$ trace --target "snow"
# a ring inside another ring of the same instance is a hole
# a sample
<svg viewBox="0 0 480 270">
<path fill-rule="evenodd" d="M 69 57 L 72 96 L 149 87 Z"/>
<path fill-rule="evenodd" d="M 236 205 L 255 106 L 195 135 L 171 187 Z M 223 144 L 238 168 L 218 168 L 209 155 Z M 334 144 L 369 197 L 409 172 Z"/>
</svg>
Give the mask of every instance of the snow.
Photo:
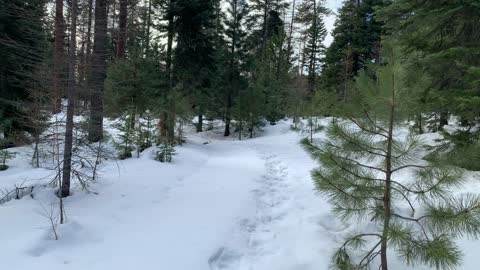
<svg viewBox="0 0 480 270">
<path fill-rule="evenodd" d="M 282 121 L 274 126 L 267 125 L 259 138 L 239 141 L 235 139 L 223 139 L 218 129 L 196 135 L 189 131 L 186 144 L 178 147 L 173 163 L 160 163 L 153 159 L 155 148 L 149 148 L 138 158 L 132 158 L 121 162 L 107 161 L 102 169 L 99 181 L 90 188 L 95 192 L 86 192 L 76 187 L 72 196 L 64 200 L 68 223 L 58 226 L 59 241 L 55 241 L 48 218 L 52 209 L 56 213 L 58 200 L 50 188 L 36 189 L 33 195 L 10 201 L 0 205 L 0 251 L 3 269 L 87 269 L 92 270 L 117 269 L 226 270 L 299 270 L 328 269 L 332 252 L 342 241 L 344 236 L 358 228 L 357 222 L 343 222 L 335 217 L 326 201 L 314 191 L 309 172 L 317 166 L 298 143 L 306 134 L 290 131 L 291 121 Z M 23 183 L 47 183 L 52 171 L 32 168 L 26 155 L 31 148 L 15 148 L 18 153 L 9 170 L 0 173 L 0 188 L 4 190 Z M 471 270 L 478 269 L 476 257 L 480 248 L 479 241 L 460 239 L 460 243 L 465 253 L 462 269 Z M 468 191 L 480 192 L 480 174 L 468 171 Z M 392 255 L 392 269 L 407 269 Z M 432 141 L 438 135 L 426 134 L 424 139 Z M 325 135 L 321 132 L 314 135 L 316 139 L 323 140 Z M 326 125 L 329 119 L 320 119 L 321 124 Z M 417 267 L 412 269 L 429 269 Z"/>
</svg>

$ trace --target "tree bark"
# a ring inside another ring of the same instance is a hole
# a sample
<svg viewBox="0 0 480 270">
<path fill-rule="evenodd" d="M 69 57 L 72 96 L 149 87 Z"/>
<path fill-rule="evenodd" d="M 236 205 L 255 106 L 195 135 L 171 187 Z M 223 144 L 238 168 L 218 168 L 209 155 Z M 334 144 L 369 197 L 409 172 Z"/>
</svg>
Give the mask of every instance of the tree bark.
<svg viewBox="0 0 480 270">
<path fill-rule="evenodd" d="M 314 92 L 316 87 L 316 72 L 315 74 L 316 66 L 316 61 L 317 39 L 317 9 L 316 0 L 313 0 L 313 19 L 312 24 L 313 28 L 312 45 L 310 55 L 309 71 L 308 75 L 309 79 L 309 91 L 312 96 Z"/>
<path fill-rule="evenodd" d="M 381 258 L 381 266 L 380 266 L 382 270 L 388 270 L 387 250 L 388 246 L 388 234 L 391 216 L 391 203 L 392 161 L 393 133 L 394 124 L 395 118 L 394 116 L 395 112 L 395 104 L 396 88 L 397 88 L 395 75 L 392 73 L 392 94 L 390 102 L 390 106 L 389 125 L 387 137 L 387 150 L 385 160 L 385 188 L 383 197 L 384 219 L 383 229 L 380 254 Z"/>
<path fill-rule="evenodd" d="M 125 58 L 126 42 L 127 20 L 128 4 L 128 0 L 120 0 L 119 23 L 119 32 L 117 46 L 117 58 Z"/>
<path fill-rule="evenodd" d="M 297 1 L 293 0 L 292 6 L 291 23 L 290 21 L 289 33 L 287 49 L 287 63 L 290 63 L 290 59 L 292 51 L 292 46 L 293 32 L 293 28 L 295 16 L 295 8 L 296 2 Z"/>
<path fill-rule="evenodd" d="M 148 55 L 150 48 L 150 36 L 151 20 L 152 0 L 148 0 L 148 6 L 146 20 L 146 30 L 145 53 L 148 57 Z"/>
<path fill-rule="evenodd" d="M 92 65 L 91 84 L 92 91 L 91 100 L 91 105 L 89 129 L 88 140 L 91 142 L 99 142 L 103 137 L 103 99 L 104 81 L 106 77 L 106 54 L 107 32 L 107 0 L 96 0 L 95 7 L 95 27 Z"/>
<path fill-rule="evenodd" d="M 196 129 L 197 132 L 202 132 L 203 130 L 203 114 L 199 113 L 198 116 L 198 121 Z"/>
<path fill-rule="evenodd" d="M 167 99 L 168 101 L 169 113 L 166 114 L 167 132 L 168 140 L 173 142 L 175 134 L 176 110 L 176 94 L 174 91 L 173 72 L 172 65 L 173 53 L 174 25 L 174 19 L 173 8 L 174 0 L 169 0 L 169 4 L 167 12 L 168 23 L 167 30 L 167 48 L 166 69 L 166 73 L 168 77 L 168 95 Z"/>
<path fill-rule="evenodd" d="M 74 122 L 73 122 L 75 102 L 76 92 L 75 74 L 76 62 L 76 31 L 77 9 L 77 0 L 71 0 L 71 21 L 70 44 L 68 59 L 68 90 L 67 94 L 68 98 L 67 113 L 65 137 L 63 166 L 62 177 L 62 182 L 60 195 L 62 198 L 70 195 L 71 162 L 72 156 L 73 134 L 73 130 Z"/>
<path fill-rule="evenodd" d="M 63 0 L 56 0 L 55 13 L 55 32 L 54 55 L 54 60 L 53 89 L 52 98 L 53 102 L 52 111 L 54 113 L 59 113 L 61 110 L 61 99 L 63 95 L 64 89 L 63 75 L 64 69 L 64 41 L 65 35 L 64 33 Z"/>
<path fill-rule="evenodd" d="M 231 113 L 232 101 L 232 89 L 234 86 L 233 80 L 234 80 L 233 76 L 235 64 L 235 51 L 237 39 L 236 32 L 237 34 L 238 16 L 238 0 L 233 0 L 232 2 L 233 28 L 233 32 L 231 45 L 230 50 L 230 69 L 229 78 L 230 84 L 228 88 L 227 87 L 226 100 L 225 124 L 224 136 L 229 136 L 230 134 Z"/>
</svg>

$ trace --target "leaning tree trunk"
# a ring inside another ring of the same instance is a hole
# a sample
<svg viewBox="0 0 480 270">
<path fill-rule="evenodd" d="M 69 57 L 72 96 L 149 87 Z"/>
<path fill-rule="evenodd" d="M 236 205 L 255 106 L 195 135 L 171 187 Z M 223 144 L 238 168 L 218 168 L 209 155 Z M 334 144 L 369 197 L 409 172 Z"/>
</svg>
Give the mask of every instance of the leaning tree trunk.
<svg viewBox="0 0 480 270">
<path fill-rule="evenodd" d="M 70 188 L 71 168 L 73 137 L 73 132 L 74 122 L 73 122 L 75 102 L 76 92 L 75 78 L 76 58 L 76 31 L 77 9 L 77 0 L 72 0 L 71 5 L 71 21 L 70 44 L 68 59 L 68 83 L 67 94 L 68 100 L 67 111 L 66 128 L 65 135 L 64 154 L 61 189 L 60 196 L 62 197 L 66 197 L 70 195 Z"/>
<path fill-rule="evenodd" d="M 90 86 L 92 89 L 90 118 L 88 134 L 88 140 L 91 142 L 99 142 L 103 137 L 103 99 L 104 81 L 106 77 L 106 54 L 107 32 L 107 0 L 96 0 L 95 5 L 95 27 L 92 66 L 91 82 Z"/>
<path fill-rule="evenodd" d="M 64 88 L 63 78 L 64 66 L 64 28 L 63 5 L 63 0 L 56 0 L 55 13 L 55 32 L 54 55 L 54 63 L 53 86 L 52 99 L 53 103 L 52 110 L 53 113 L 59 113 L 61 110 L 61 98 L 63 94 Z"/>
<path fill-rule="evenodd" d="M 126 39 L 127 21 L 127 12 L 128 0 L 120 0 L 119 25 L 119 31 L 117 47 L 117 58 L 124 58 L 125 56 Z"/>
</svg>

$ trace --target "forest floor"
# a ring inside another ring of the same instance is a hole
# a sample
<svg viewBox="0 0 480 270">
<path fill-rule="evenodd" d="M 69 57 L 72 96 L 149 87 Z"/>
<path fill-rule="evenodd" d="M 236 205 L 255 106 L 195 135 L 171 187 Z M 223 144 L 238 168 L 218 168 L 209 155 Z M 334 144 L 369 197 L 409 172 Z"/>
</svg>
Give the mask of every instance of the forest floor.
<svg viewBox="0 0 480 270">
<path fill-rule="evenodd" d="M 73 195 L 65 199 L 67 222 L 57 228 L 59 239 L 55 241 L 49 221 L 49 216 L 58 201 L 51 188 L 36 189 L 33 195 L 10 201 L 0 205 L 0 256 L 2 269 L 62 269 L 95 270 L 116 269 L 203 270 L 315 270 L 328 269 L 332 252 L 342 241 L 343 237 L 358 227 L 356 222 L 348 223 L 335 217 L 326 200 L 315 193 L 310 172 L 316 165 L 298 143 L 307 134 L 291 131 L 291 121 L 282 121 L 274 126 L 267 126 L 258 138 L 244 140 L 224 139 L 218 130 L 196 134 L 189 132 L 186 144 L 178 147 L 173 163 L 161 163 L 153 159 L 155 148 L 149 148 L 138 157 L 119 162 L 108 161 L 102 169 L 99 180 L 90 187 L 95 192 L 85 192 L 76 187 Z M 48 175 L 46 169 L 32 169 L 20 154 L 26 152 L 26 148 L 18 148 L 19 154 L 9 170 L 0 173 L 0 189 L 5 190 L 16 184 L 29 183 Z M 459 240 L 466 257 L 461 269 L 473 270 L 478 268 L 479 241 Z M 480 174 L 469 173 L 469 191 L 480 191 Z M 391 254 L 393 269 L 407 269 Z M 320 131 L 314 136 L 321 140 L 325 135 Z M 416 267 L 410 269 L 431 269 Z"/>
</svg>

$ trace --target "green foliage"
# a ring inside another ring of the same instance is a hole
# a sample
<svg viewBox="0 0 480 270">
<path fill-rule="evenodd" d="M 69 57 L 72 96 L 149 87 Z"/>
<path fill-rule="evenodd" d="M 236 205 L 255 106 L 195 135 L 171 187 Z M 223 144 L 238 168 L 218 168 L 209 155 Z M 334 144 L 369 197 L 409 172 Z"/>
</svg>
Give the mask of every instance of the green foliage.
<svg viewBox="0 0 480 270">
<path fill-rule="evenodd" d="M 175 155 L 175 151 L 174 144 L 167 142 L 163 143 L 159 146 L 159 151 L 157 151 L 155 159 L 158 161 L 163 162 L 168 162 L 168 163 L 172 162 L 173 158 L 173 155 Z"/>
<path fill-rule="evenodd" d="M 332 122 L 326 132 L 328 139 L 319 146 L 306 139 L 302 141 L 305 148 L 322 166 L 312 172 L 316 190 L 332 204 L 333 210 L 341 219 L 364 223 L 365 227 L 359 226 L 359 232 L 346 238 L 344 243 L 333 256 L 332 265 L 334 269 L 368 269 L 375 264 L 382 251 L 393 250 L 407 265 L 414 266 L 423 264 L 440 269 L 452 269 L 459 266 L 461 259 L 461 252 L 453 239 L 466 235 L 476 238 L 480 233 L 480 197 L 472 194 L 455 195 L 451 190 L 461 187 L 465 180 L 460 169 L 437 162 L 428 163 L 423 158 L 424 143 L 413 134 L 406 136 L 402 135 L 402 127 L 410 114 L 410 107 L 415 98 L 411 94 L 416 90 L 411 87 L 415 82 L 408 81 L 404 62 L 397 57 L 398 50 L 385 45 L 386 64 L 376 69 L 375 77 L 371 78 L 364 72 L 357 78 L 355 97 L 345 108 L 346 119 Z M 388 262 L 382 258 L 381 263 L 387 266 Z"/>
<path fill-rule="evenodd" d="M 141 114 L 146 110 L 157 105 L 158 103 L 162 103 L 161 97 L 166 88 L 166 82 L 161 78 L 162 72 L 160 66 L 156 59 L 146 58 L 135 58 L 131 59 L 119 59 L 109 66 L 107 78 L 105 84 L 105 104 L 107 114 L 114 115 L 118 115 L 124 112 L 126 108 L 134 107 L 137 112 Z"/>
<path fill-rule="evenodd" d="M 329 89 L 337 94 L 341 97 L 349 94 L 347 92 L 350 87 L 345 87 L 354 77 L 372 61 L 379 62 L 381 46 L 380 41 L 382 23 L 374 15 L 376 9 L 384 5 L 385 1 L 379 0 L 367 0 L 363 1 L 347 0 L 339 10 L 332 34 L 333 38 L 333 42 L 326 51 L 325 55 L 324 64 L 322 68 L 321 81 L 322 88 Z"/>
<path fill-rule="evenodd" d="M 134 147 L 135 135 L 134 124 L 135 126 L 134 120 L 135 122 L 134 116 L 130 113 L 126 113 L 120 118 L 120 122 L 116 126 L 119 131 L 118 137 L 120 140 L 120 142 L 116 142 L 116 148 L 118 152 L 118 159 L 123 160 L 132 157 L 132 152 L 135 148 Z"/>
<path fill-rule="evenodd" d="M 15 158 L 16 153 L 15 152 L 11 152 L 6 149 L 2 149 L 4 150 L 0 150 L 0 171 L 4 171 L 8 169 L 9 167 L 6 163 L 7 161 L 12 159 Z"/>
<path fill-rule="evenodd" d="M 307 73 L 309 94 L 311 95 L 316 90 L 317 82 L 317 78 L 320 73 L 322 60 L 326 49 L 322 42 L 326 39 L 327 31 L 324 22 L 323 17 L 331 12 L 324 6 L 324 1 L 310 1 L 303 1 L 300 6 L 298 11 L 297 20 L 305 25 L 307 28 L 300 33 L 306 40 L 306 44 L 302 52 L 302 56 L 305 67 L 301 67 L 306 69 Z"/>
<path fill-rule="evenodd" d="M 0 134 L 7 138 L 12 139 L 20 132 L 31 131 L 32 126 L 30 118 L 28 116 L 28 105 L 31 101 L 30 92 L 34 84 L 38 82 L 36 75 L 37 70 L 40 69 L 44 54 L 45 48 L 47 47 L 44 30 L 44 15 L 45 1 L 41 0 L 0 0 L 0 7 L 0 91 Z"/>
<path fill-rule="evenodd" d="M 477 0 L 457 1 L 444 1 L 428 0 L 424 1 L 406 0 L 393 1 L 379 12 L 379 17 L 386 23 L 385 31 L 415 55 L 416 62 L 432 74 L 432 88 L 425 97 L 430 101 L 429 108 L 444 117 L 439 118 L 438 128 L 441 129 L 443 125 L 447 124 L 446 115 L 451 114 L 460 117 L 460 122 L 464 125 L 474 126 L 480 120 L 480 91 L 480 82 L 478 78 L 480 67 L 480 49 L 480 36 L 479 31 L 473 30 L 479 28 L 480 7 Z"/>
<path fill-rule="evenodd" d="M 427 148 L 431 151 L 427 157 L 430 160 L 437 162 L 441 162 L 454 165 L 469 170 L 480 171 L 480 149 L 479 132 L 472 132 L 468 130 L 457 130 L 453 133 L 443 132 L 444 138 L 438 141 L 440 144 L 433 146 Z"/>
</svg>

